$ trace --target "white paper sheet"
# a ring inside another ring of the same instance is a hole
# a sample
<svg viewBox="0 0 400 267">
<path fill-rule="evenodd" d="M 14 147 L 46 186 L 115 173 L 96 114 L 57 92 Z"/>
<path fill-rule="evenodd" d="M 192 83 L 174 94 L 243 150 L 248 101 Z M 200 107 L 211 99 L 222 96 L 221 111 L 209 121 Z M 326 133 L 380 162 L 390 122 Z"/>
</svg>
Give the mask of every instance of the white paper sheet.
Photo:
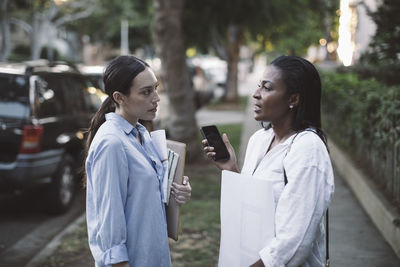
<svg viewBox="0 0 400 267">
<path fill-rule="evenodd" d="M 168 187 L 168 154 L 167 147 L 165 130 L 162 129 L 160 130 L 153 131 L 149 134 L 151 134 L 152 141 L 154 144 L 154 146 L 161 158 L 165 171 L 162 182 L 162 188 L 163 192 L 162 199 L 164 203 L 167 203 Z"/>
<path fill-rule="evenodd" d="M 221 217 L 221 238 L 220 242 L 219 267 L 247 267 L 260 259 L 259 252 L 274 236 L 274 203 L 272 187 L 270 182 L 228 171 L 222 171 L 220 215 Z"/>
</svg>

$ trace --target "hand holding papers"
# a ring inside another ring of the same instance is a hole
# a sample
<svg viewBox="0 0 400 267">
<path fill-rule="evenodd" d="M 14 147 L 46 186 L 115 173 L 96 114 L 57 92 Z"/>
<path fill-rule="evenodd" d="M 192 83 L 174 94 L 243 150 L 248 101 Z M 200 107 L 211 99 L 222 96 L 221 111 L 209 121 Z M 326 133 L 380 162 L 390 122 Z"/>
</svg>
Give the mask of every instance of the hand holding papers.
<svg viewBox="0 0 400 267">
<path fill-rule="evenodd" d="M 274 204 L 272 188 L 271 184 L 267 181 L 251 177 L 228 171 L 222 171 L 221 194 L 221 238 L 220 242 L 219 267 L 247 267 L 257 261 L 260 257 L 258 253 L 274 236 Z"/>
<path fill-rule="evenodd" d="M 166 209 L 166 215 L 168 236 L 176 241 L 178 238 L 179 214 L 179 206 L 174 197 L 170 194 L 172 182 L 182 184 L 183 180 L 184 167 L 185 163 L 186 144 L 170 140 L 166 140 L 165 134 L 165 130 L 158 130 L 151 132 L 151 135 L 154 145 L 162 160 L 165 171 L 162 183 L 163 202 L 167 204 Z"/>
</svg>

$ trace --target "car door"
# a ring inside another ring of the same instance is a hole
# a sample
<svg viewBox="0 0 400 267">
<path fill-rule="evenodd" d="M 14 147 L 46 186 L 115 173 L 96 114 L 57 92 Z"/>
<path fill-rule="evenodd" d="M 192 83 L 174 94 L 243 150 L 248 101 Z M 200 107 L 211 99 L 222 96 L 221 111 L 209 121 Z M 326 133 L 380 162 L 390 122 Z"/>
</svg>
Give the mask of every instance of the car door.
<svg viewBox="0 0 400 267">
<path fill-rule="evenodd" d="M 0 75 L 0 151 L 0 163 L 10 163 L 15 161 L 20 149 L 22 140 L 24 124 L 29 118 L 30 114 L 29 91 L 29 82 L 26 76 L 2 73 Z"/>
<path fill-rule="evenodd" d="M 68 113 L 64 95 L 62 81 L 58 74 L 50 73 L 40 73 L 38 75 L 39 79 L 37 85 L 37 96 L 39 104 L 36 113 L 39 124 L 43 126 L 42 150 L 57 150 L 59 151 L 63 149 L 63 144 L 60 140 L 60 137 L 70 128 L 71 120 Z"/>
</svg>

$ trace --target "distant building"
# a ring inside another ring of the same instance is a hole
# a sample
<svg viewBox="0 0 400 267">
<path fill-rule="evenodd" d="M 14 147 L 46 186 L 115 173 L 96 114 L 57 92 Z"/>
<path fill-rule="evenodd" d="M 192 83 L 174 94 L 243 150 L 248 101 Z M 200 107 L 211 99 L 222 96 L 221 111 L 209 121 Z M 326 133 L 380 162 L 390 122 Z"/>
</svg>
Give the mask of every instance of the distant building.
<svg viewBox="0 0 400 267">
<path fill-rule="evenodd" d="M 336 12 L 339 17 L 338 41 L 332 41 L 328 42 L 325 38 L 320 39 L 320 45 L 318 46 L 314 45 L 309 48 L 307 54 L 307 58 L 313 62 L 324 61 L 327 57 L 332 61 L 336 60 L 347 67 L 358 61 L 361 55 L 368 50 L 370 42 L 374 35 L 376 30 L 376 25 L 369 15 L 367 10 L 376 11 L 378 6 L 381 4 L 381 0 L 340 0 L 340 8 Z M 329 51 L 329 57 L 326 56 Z"/>
<path fill-rule="evenodd" d="M 339 36 L 337 53 L 340 61 L 346 66 L 351 65 L 359 59 L 362 53 L 366 51 L 376 30 L 376 25 L 368 14 L 367 9 L 368 9 L 374 12 L 381 3 L 381 0 L 365 0 L 361 1 L 357 0 L 340 0 Z"/>
</svg>

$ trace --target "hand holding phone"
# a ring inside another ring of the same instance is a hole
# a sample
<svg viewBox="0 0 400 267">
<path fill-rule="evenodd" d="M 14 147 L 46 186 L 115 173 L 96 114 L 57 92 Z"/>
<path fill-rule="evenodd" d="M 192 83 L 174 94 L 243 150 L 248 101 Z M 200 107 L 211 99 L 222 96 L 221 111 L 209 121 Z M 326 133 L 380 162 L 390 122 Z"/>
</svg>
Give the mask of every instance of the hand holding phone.
<svg viewBox="0 0 400 267">
<path fill-rule="evenodd" d="M 200 129 L 202 135 L 207 141 L 209 146 L 214 147 L 215 157 L 214 155 L 213 160 L 218 161 L 226 161 L 230 159 L 230 155 L 224 142 L 223 141 L 221 136 L 216 126 L 214 125 L 210 125 L 212 126 L 205 126 Z"/>
</svg>

